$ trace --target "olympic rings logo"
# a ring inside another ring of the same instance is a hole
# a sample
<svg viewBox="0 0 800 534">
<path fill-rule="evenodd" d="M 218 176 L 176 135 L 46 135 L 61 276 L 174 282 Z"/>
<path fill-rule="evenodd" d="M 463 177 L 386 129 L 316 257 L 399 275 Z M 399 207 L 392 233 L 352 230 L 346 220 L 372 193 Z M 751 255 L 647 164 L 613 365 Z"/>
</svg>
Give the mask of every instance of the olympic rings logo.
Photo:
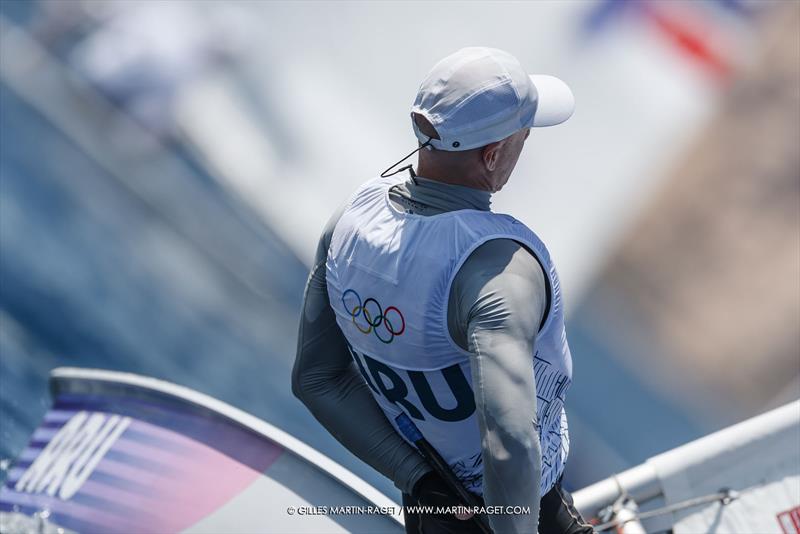
<svg viewBox="0 0 800 534">
<path fill-rule="evenodd" d="M 389 306 L 384 310 L 377 300 L 370 297 L 363 301 L 358 293 L 352 289 L 346 289 L 342 295 L 342 302 L 344 307 L 351 316 L 353 323 L 360 332 L 364 334 L 374 333 L 378 340 L 386 344 L 391 343 L 395 337 L 403 334 L 406 326 L 404 318 L 399 309 L 394 306 Z"/>
</svg>

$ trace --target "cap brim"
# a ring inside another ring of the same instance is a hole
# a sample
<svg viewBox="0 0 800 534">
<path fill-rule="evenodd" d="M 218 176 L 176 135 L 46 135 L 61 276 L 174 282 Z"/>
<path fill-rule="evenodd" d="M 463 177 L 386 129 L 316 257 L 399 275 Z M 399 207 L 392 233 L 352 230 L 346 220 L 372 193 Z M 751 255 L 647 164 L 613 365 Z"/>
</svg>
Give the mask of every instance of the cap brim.
<svg viewBox="0 0 800 534">
<path fill-rule="evenodd" d="M 572 92 L 565 82 L 553 76 L 545 75 L 530 75 L 531 80 L 536 88 L 538 95 L 538 101 L 532 127 L 542 127 L 553 126 L 564 122 L 573 114 L 575 107 L 575 100 Z"/>
</svg>

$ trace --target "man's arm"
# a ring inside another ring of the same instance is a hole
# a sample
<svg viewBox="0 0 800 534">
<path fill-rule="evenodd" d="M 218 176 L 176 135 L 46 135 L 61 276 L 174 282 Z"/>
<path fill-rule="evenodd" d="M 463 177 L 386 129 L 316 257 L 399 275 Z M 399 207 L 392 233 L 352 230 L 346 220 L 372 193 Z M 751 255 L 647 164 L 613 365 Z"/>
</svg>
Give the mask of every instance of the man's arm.
<svg viewBox="0 0 800 534">
<path fill-rule="evenodd" d="M 540 502 L 541 454 L 539 438 L 534 426 L 536 414 L 536 390 L 533 367 L 536 336 L 546 310 L 547 296 L 544 274 L 537 260 L 523 247 L 513 241 L 498 238 L 481 245 L 464 264 L 457 275 L 451 294 L 451 304 L 456 307 L 461 332 L 461 337 L 471 355 L 471 367 L 477 414 L 482 442 L 484 500 L 487 506 L 517 506 L 530 507 L 531 513 L 522 515 L 490 515 L 490 524 L 495 532 L 536 532 Z"/>
<path fill-rule="evenodd" d="M 292 391 L 335 438 L 351 452 L 395 483 L 400 490 L 411 494 L 415 484 L 430 469 L 418 452 L 399 436 L 375 401 L 362 377 L 356 369 L 328 299 L 325 264 L 333 230 L 341 214 L 340 209 L 328 224 L 319 242 L 313 267 L 306 286 L 298 338 L 297 353 L 292 375 Z"/>
</svg>

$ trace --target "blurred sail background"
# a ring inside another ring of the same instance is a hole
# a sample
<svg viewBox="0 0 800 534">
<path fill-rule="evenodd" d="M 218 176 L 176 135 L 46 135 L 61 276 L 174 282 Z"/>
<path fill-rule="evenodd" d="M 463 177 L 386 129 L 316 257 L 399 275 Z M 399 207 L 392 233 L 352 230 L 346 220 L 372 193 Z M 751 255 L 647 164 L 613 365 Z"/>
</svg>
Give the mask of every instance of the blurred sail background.
<svg viewBox="0 0 800 534">
<path fill-rule="evenodd" d="M 567 402 L 573 441 L 566 485 L 578 488 L 687 441 L 800 397 L 800 4 L 792 1 L 712 0 L 697 2 L 603 0 L 574 2 L 127 2 L 2 0 L 0 8 L 0 459 L 19 453 L 48 405 L 47 372 L 58 365 L 87 366 L 146 374 L 198 389 L 261 417 L 322 451 L 395 498 L 398 491 L 332 440 L 290 393 L 290 373 L 303 286 L 318 236 L 329 215 L 359 185 L 415 147 L 408 114 L 418 83 L 436 60 L 463 46 L 480 45 L 509 49 L 532 71 L 555 74 L 571 84 L 577 99 L 577 114 L 563 127 L 534 131 L 509 185 L 494 200 L 494 210 L 512 213 L 532 227 L 548 244 L 561 270 L 576 377 Z"/>
</svg>

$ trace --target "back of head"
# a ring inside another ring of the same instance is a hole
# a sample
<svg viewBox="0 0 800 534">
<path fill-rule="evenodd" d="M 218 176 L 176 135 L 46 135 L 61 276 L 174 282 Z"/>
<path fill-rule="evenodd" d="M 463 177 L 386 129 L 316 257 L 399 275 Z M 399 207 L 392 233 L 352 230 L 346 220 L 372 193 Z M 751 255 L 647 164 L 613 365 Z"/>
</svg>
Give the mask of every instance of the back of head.
<svg viewBox="0 0 800 534">
<path fill-rule="evenodd" d="M 470 182 L 469 175 L 479 167 L 483 147 L 457 151 L 438 150 L 428 145 L 418 153 L 418 171 L 424 176 L 443 181 L 451 181 L 455 183 L 462 181 Z M 412 119 L 417 129 L 430 139 L 441 139 L 435 128 L 424 116 L 418 113 L 412 112 Z M 453 180 L 442 179 L 447 176 L 452 176 Z M 421 147 L 425 143 L 420 143 Z"/>
<path fill-rule="evenodd" d="M 429 150 L 419 152 L 420 175 L 434 171 L 438 174 L 449 173 L 451 178 L 443 180 L 457 183 L 464 178 L 469 186 L 487 172 L 494 172 L 486 166 L 511 171 L 495 161 L 498 157 L 511 158 L 515 164 L 529 128 L 557 124 L 569 118 L 574 108 L 574 98 L 565 83 L 551 76 L 527 74 L 517 59 L 507 52 L 493 48 L 472 47 L 459 50 L 437 63 L 422 82 L 411 111 L 413 129 L 421 145 Z M 483 184 L 488 189 L 496 190 L 493 185 Z M 438 180 L 442 177 L 427 176 Z"/>
<path fill-rule="evenodd" d="M 431 146 L 438 150 L 462 151 L 480 147 L 505 138 L 522 129 L 560 124 L 570 117 L 574 109 L 574 99 L 568 86 L 557 78 L 545 75 L 528 75 L 517 59 L 507 52 L 493 48 L 472 47 L 459 50 L 437 63 L 422 82 L 411 110 L 412 115 L 422 115 L 439 136 L 431 141 Z M 419 142 L 425 143 L 431 136 L 420 131 L 416 120 L 411 122 Z"/>
</svg>

